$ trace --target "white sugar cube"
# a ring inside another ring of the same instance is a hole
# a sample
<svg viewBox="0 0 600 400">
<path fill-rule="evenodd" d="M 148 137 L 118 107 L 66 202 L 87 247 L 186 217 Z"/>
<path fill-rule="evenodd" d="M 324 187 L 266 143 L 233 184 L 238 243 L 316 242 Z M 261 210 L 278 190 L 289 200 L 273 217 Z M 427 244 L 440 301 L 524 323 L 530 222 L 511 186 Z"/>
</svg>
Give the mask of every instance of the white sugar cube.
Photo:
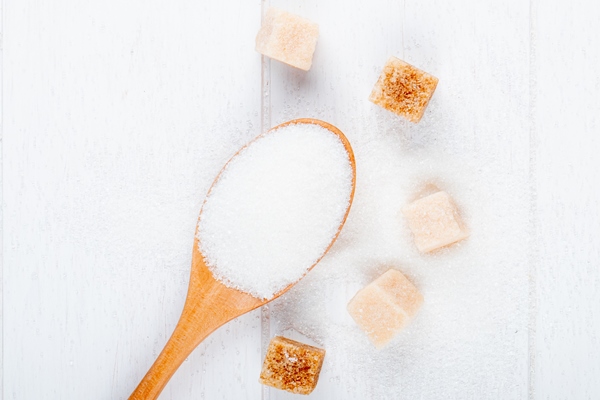
<svg viewBox="0 0 600 400">
<path fill-rule="evenodd" d="M 418 311 L 423 302 L 423 297 L 418 290 L 403 274 L 396 270 L 391 269 L 362 289 L 352 298 L 347 307 L 349 313 L 362 330 L 366 333 L 373 344 L 378 348 L 382 348 L 398 334 Z"/>
<path fill-rule="evenodd" d="M 260 53 L 264 55 L 303 70 L 308 71 L 312 64 L 312 58 L 314 53 L 319 32 L 318 25 L 296 15 L 274 8 L 270 8 L 267 12 L 262 26 L 257 35 L 256 40 L 256 50 Z"/>
<path fill-rule="evenodd" d="M 466 238 L 469 234 L 462 221 L 457 208 L 452 199 L 445 191 L 441 191 L 417 200 L 402 209 L 402 211 L 414 236 L 415 243 L 420 252 L 426 253 L 454 243 Z"/>
</svg>

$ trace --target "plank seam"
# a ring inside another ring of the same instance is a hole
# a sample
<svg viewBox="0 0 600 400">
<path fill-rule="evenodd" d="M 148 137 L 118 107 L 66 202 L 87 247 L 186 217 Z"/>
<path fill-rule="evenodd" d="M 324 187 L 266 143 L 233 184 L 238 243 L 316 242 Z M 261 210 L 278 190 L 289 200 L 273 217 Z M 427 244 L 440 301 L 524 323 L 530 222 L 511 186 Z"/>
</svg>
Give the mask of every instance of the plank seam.
<svg viewBox="0 0 600 400">
<path fill-rule="evenodd" d="M 530 196 L 529 269 L 529 324 L 528 350 L 529 354 L 528 363 L 528 398 L 531 400 L 535 399 L 535 377 L 536 347 L 537 309 L 537 277 L 539 254 L 538 240 L 537 185 L 536 163 L 537 157 L 537 128 L 535 115 L 536 111 L 536 94 L 537 84 L 536 67 L 537 63 L 536 56 L 536 27 L 537 5 L 535 0 L 529 0 L 529 7 L 529 184 Z"/>
<path fill-rule="evenodd" d="M 4 145 L 3 141 L 4 127 L 4 60 L 3 54 L 4 48 L 4 10 L 5 2 L 2 0 L 0 2 L 0 399 L 4 399 L 4 307 L 4 218 L 3 209 L 4 200 L 3 196 L 4 190 L 4 166 L 3 162 L 4 158 Z"/>
<path fill-rule="evenodd" d="M 271 70 L 270 59 L 261 54 L 261 133 L 266 132 L 271 126 Z M 270 328 L 270 309 L 268 304 L 261 307 L 261 358 L 265 357 L 271 335 Z M 263 22 L 267 11 L 270 6 L 270 0 L 261 0 L 261 26 Z M 270 391 L 267 386 L 262 385 L 261 396 L 262 400 L 270 400 Z"/>
</svg>

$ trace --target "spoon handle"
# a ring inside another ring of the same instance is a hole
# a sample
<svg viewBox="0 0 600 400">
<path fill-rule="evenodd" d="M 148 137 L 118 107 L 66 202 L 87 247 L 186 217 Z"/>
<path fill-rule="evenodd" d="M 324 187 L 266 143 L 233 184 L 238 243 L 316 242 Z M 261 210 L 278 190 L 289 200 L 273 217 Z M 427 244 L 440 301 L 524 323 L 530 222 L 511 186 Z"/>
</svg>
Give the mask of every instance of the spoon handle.
<svg viewBox="0 0 600 400">
<path fill-rule="evenodd" d="M 129 398 L 131 400 L 152 400 L 157 399 L 163 389 L 178 368 L 198 344 L 212 332 L 216 327 L 209 329 L 205 329 L 205 332 L 199 332 L 188 321 L 184 320 L 183 314 L 172 335 L 154 363 Z"/>
<path fill-rule="evenodd" d="M 257 299 L 249 295 L 227 287 L 215 279 L 205 264 L 199 252 L 195 251 L 193 256 L 188 293 L 182 313 L 173 333 L 155 362 L 129 398 L 131 400 L 152 400 L 156 399 L 180 365 L 199 344 L 216 329 L 232 319 L 264 304 L 265 301 Z M 197 248 L 196 242 L 193 249 Z"/>
</svg>

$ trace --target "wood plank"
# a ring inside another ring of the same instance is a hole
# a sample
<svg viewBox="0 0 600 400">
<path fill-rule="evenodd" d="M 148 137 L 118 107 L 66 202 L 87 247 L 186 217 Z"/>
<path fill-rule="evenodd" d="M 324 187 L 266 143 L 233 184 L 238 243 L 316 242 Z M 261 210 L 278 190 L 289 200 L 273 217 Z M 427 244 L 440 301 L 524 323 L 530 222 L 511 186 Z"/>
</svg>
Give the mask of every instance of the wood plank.
<svg viewBox="0 0 600 400">
<path fill-rule="evenodd" d="M 367 2 L 270 0 L 272 5 L 302 15 L 320 24 L 321 31 L 312 70 L 304 74 L 272 60 L 271 64 L 272 118 L 274 124 L 297 117 L 318 117 L 336 125 L 351 139 L 357 158 L 357 189 L 354 207 L 336 250 L 297 287 L 271 307 L 271 321 L 265 329 L 270 335 L 302 333 L 327 349 L 323 375 L 313 397 L 322 399 L 409 398 L 443 399 L 452 398 L 526 398 L 528 393 L 529 249 L 530 188 L 529 183 L 529 4 L 514 0 L 500 3 L 378 0 Z M 344 307 L 357 290 L 389 267 L 399 268 L 413 279 L 425 296 L 425 305 L 413 325 L 386 351 L 375 353 L 349 318 Z M 435 257 L 421 256 L 414 249 L 397 213 L 419 185 L 431 177 L 451 191 L 463 208 L 473 234 L 464 245 Z M 385 60 L 393 54 L 437 76 L 441 82 L 420 125 L 411 125 L 369 103 L 367 99 Z M 270 390 L 269 399 L 292 398 L 284 393 Z"/>
<path fill-rule="evenodd" d="M 600 144 L 600 104 L 598 97 L 600 78 L 598 67 L 600 60 L 600 37 L 598 33 L 600 10 L 597 3 L 582 0 L 566 3 L 558 1 L 541 2 L 534 0 L 533 4 L 532 25 L 535 40 L 534 45 L 533 64 L 535 73 L 532 91 L 534 106 L 532 115 L 535 144 L 534 153 L 536 206 L 537 264 L 534 373 L 532 384 L 535 399 L 585 399 L 600 398 L 600 283 L 600 191 L 597 155 Z"/>
<path fill-rule="evenodd" d="M 4 183 L 4 291 L 4 350 L 4 399 L 109 399 L 124 398 L 133 390 L 168 338 L 180 313 L 186 291 L 196 217 L 207 188 L 226 159 L 260 130 L 260 58 L 254 51 L 253 39 L 260 22 L 260 6 L 251 2 L 238 2 L 235 7 L 222 2 L 133 0 L 119 1 L 63 0 L 51 1 L 5 1 L 4 52 Z M 184 364 L 163 393 L 163 399 L 202 398 L 257 399 L 260 395 L 260 314 L 252 313 L 215 332 Z"/>
<path fill-rule="evenodd" d="M 4 238 L 4 211 L 2 206 L 0 206 L 0 343 L 3 343 L 4 327 L 3 308 L 4 310 L 4 280 L 3 276 L 4 266 Z M 4 205 L 4 200 L 3 169 L 4 165 L 3 160 L 3 146 L 4 128 L 3 119 L 4 115 L 3 100 L 2 94 L 0 94 L 0 204 Z M 4 377 L 4 363 L 0 361 L 0 399 L 3 399 Z M 0 45 L 0 82 L 3 82 L 3 50 Z M 3 17 L 3 4 L 0 4 L 0 35 L 3 35 L 4 30 Z M 0 346 L 0 360 L 4 360 L 4 353 L 3 346 Z"/>
</svg>

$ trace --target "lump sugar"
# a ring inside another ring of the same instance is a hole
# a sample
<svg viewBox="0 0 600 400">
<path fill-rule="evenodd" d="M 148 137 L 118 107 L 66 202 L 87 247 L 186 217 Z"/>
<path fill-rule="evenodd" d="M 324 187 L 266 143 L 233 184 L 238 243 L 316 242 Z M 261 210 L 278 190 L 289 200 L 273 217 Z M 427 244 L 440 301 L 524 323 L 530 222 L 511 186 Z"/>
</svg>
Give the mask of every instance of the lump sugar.
<svg viewBox="0 0 600 400">
<path fill-rule="evenodd" d="M 261 384 L 298 394 L 310 394 L 316 387 L 325 355 L 325 350 L 279 336 L 275 336 L 270 342 L 261 372 L 259 381 Z"/>
<path fill-rule="evenodd" d="M 415 243 L 420 252 L 429 252 L 451 244 L 461 240 L 468 236 L 468 232 L 465 227 L 459 214 L 458 210 L 451 197 L 445 191 L 440 191 L 415 201 L 402 209 L 402 211 L 414 236 Z"/>
<path fill-rule="evenodd" d="M 438 82 L 437 78 L 395 57 L 390 57 L 385 65 L 381 74 L 372 91 L 369 99 L 374 103 L 405 118 L 410 121 L 416 123 L 420 121 L 429 102 L 436 88 Z"/>
<path fill-rule="evenodd" d="M 359 291 L 352 299 L 347 306 L 348 312 L 377 348 L 382 348 L 402 330 L 419 309 L 423 301 L 423 297 L 414 285 L 399 271 L 391 269 Z"/>
<path fill-rule="evenodd" d="M 296 15 L 274 8 L 270 8 L 267 12 L 263 24 L 256 37 L 256 51 L 264 55 L 303 70 L 308 71 L 312 64 L 312 58 L 314 53 L 319 32 L 318 25 Z"/>
</svg>

